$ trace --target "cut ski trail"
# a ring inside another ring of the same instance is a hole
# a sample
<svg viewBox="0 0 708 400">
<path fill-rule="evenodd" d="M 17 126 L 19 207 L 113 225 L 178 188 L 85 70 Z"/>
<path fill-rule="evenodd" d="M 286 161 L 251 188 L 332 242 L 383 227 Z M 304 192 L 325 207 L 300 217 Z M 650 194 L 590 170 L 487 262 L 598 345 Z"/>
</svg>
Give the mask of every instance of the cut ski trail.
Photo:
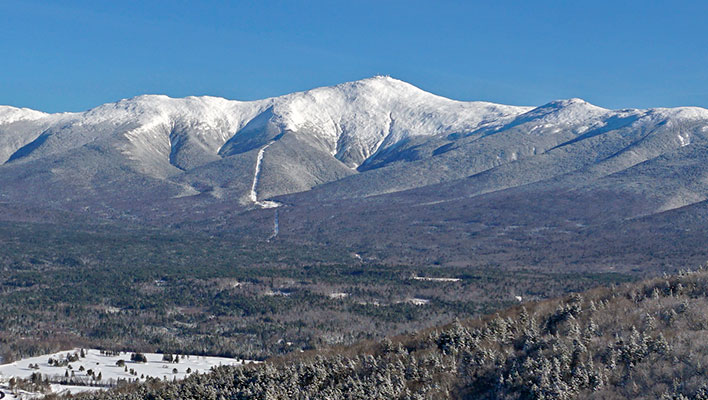
<svg viewBox="0 0 708 400">
<path fill-rule="evenodd" d="M 279 203 L 272 201 L 258 201 L 257 194 L 257 187 L 259 180 L 259 176 L 264 155 L 266 150 L 273 142 L 273 140 L 260 149 L 258 153 L 255 167 L 253 180 L 251 189 L 250 194 L 250 198 L 253 203 L 262 208 L 274 208 L 279 206 Z"/>
</svg>

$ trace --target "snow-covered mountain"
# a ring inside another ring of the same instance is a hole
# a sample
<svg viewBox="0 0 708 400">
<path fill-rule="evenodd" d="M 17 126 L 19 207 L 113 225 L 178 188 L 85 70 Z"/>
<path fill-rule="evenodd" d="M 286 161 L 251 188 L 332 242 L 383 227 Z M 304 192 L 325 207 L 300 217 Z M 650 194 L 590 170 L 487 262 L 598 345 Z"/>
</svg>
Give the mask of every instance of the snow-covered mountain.
<svg viewBox="0 0 708 400">
<path fill-rule="evenodd" d="M 333 202 L 431 188 L 443 203 L 451 198 L 467 198 L 531 184 L 575 188 L 632 191 L 649 197 L 652 208 L 641 212 L 658 212 L 706 200 L 708 173 L 701 165 L 708 135 L 708 109 L 696 108 L 607 110 L 578 99 L 554 101 L 539 107 L 506 106 L 484 102 L 461 102 L 434 95 L 391 77 L 376 77 L 262 100 L 242 102 L 212 97 L 190 97 L 179 99 L 149 94 L 104 105 L 82 113 L 49 114 L 11 107 L 0 107 L 0 202 L 94 212 L 104 216 L 133 215 L 138 208 L 145 215 L 191 214 L 194 204 L 248 208 L 278 205 L 266 199 L 286 195 L 281 201 Z M 690 169 L 689 173 L 674 178 L 671 174 Z"/>
<path fill-rule="evenodd" d="M 202 174 L 212 174 L 214 167 L 220 171 L 222 187 L 225 179 L 251 183 L 254 178 L 253 154 L 269 144 L 269 152 L 260 156 L 265 159 L 264 172 L 275 168 L 280 176 L 265 190 L 270 196 L 308 189 L 316 185 L 355 173 L 356 168 L 384 152 L 411 138 L 472 131 L 492 122 L 518 115 L 528 109 L 481 102 L 458 102 L 433 95 L 401 81 L 386 77 L 375 78 L 257 101 L 242 102 L 210 97 L 193 97 L 174 99 L 164 96 L 142 96 L 104 105 L 82 113 L 45 114 L 29 110 L 7 107 L 0 109 L 0 161 L 6 166 L 32 168 L 32 164 L 49 159 L 61 164 L 63 159 L 99 147 L 111 166 L 119 165 L 133 172 L 172 183 L 186 181 L 200 186 Z M 230 158 L 248 158 L 247 166 L 224 166 L 234 161 L 222 162 Z M 277 163 L 271 161 L 270 152 L 280 157 Z M 179 183 L 193 194 L 199 191 Z"/>
<path fill-rule="evenodd" d="M 175 99 L 164 96 L 147 95 L 108 104 L 80 113 L 46 114 L 31 110 L 8 107 L 0 108 L 0 123 L 6 133 L 21 128 L 31 130 L 15 141 L 3 140 L 1 162 L 38 158 L 76 148 L 98 140 L 112 139 L 127 157 L 143 163 L 168 162 L 182 171 L 219 158 L 259 148 L 286 132 L 306 132 L 306 139 L 319 148 L 325 150 L 350 168 L 356 168 L 373 155 L 411 137 L 471 131 L 491 122 L 517 115 L 529 109 L 481 102 L 458 102 L 430 94 L 404 82 L 386 76 L 368 79 L 257 101 L 243 102 L 211 97 L 191 97 Z"/>
</svg>

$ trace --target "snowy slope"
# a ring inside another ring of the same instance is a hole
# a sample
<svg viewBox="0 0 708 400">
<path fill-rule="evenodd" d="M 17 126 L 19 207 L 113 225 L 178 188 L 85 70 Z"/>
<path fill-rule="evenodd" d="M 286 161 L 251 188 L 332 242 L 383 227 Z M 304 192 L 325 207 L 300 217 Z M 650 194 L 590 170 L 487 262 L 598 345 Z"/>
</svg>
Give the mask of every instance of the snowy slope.
<svg viewBox="0 0 708 400">
<path fill-rule="evenodd" d="M 396 148 L 369 161 L 370 170 L 317 188 L 298 197 L 308 197 L 323 201 L 359 198 L 418 188 L 443 182 L 450 182 L 464 178 L 465 192 L 472 196 L 561 177 L 575 172 L 575 183 L 617 173 L 692 144 L 702 149 L 708 142 L 708 110 L 692 107 L 669 109 L 637 109 L 607 110 L 578 99 L 570 99 L 551 102 L 509 119 L 499 120 L 460 135 L 436 136 L 417 141 L 404 142 Z M 677 176 L 673 183 L 680 185 L 683 181 L 681 176 Z M 628 177 L 623 185 L 632 185 L 632 178 Z M 662 196 L 667 194 L 659 192 L 652 195 Z"/>
<path fill-rule="evenodd" d="M 369 79 L 287 95 L 275 100 L 268 122 L 280 132 L 289 131 L 295 132 L 307 131 L 314 140 L 319 142 L 336 158 L 352 168 L 360 165 L 369 157 L 381 149 L 394 146 L 401 141 L 413 136 L 428 136 L 470 131 L 494 121 L 519 114 L 529 108 L 498 105 L 484 102 L 458 102 L 425 92 L 407 83 L 388 77 L 376 77 Z M 238 148 L 239 138 L 237 134 L 229 146 Z"/>
</svg>

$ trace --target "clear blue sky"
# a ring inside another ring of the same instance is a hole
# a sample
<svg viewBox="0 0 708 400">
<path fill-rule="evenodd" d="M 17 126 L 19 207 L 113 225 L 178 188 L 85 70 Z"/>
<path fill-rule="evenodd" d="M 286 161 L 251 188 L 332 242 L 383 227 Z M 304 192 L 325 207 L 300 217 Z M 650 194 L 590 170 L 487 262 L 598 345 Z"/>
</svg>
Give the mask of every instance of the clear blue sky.
<svg viewBox="0 0 708 400">
<path fill-rule="evenodd" d="M 383 74 L 390 75 L 437 94 L 461 100 L 485 100 L 510 104 L 539 105 L 558 98 L 581 97 L 598 105 L 613 108 L 692 105 L 708 106 L 708 1 L 485 1 L 281 1 L 66 1 L 0 0 L 0 103 L 49 111 L 77 111 L 144 93 L 159 93 L 177 97 L 206 94 L 244 100 L 261 98 Z"/>
</svg>

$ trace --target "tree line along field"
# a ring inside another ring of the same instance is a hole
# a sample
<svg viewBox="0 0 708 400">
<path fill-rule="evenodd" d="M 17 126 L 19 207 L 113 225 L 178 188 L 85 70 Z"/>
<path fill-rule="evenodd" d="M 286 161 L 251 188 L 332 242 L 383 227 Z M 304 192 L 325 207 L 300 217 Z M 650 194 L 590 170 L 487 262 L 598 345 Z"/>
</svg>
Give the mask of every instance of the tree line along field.
<svg viewBox="0 0 708 400">
<path fill-rule="evenodd" d="M 700 270 L 633 283 L 602 287 L 552 300 L 525 303 L 476 319 L 460 321 L 398 337 L 273 358 L 260 365 L 242 368 L 220 367 L 207 374 L 191 376 L 180 382 L 150 382 L 146 384 L 128 385 L 107 392 L 79 395 L 84 400 L 118 400 L 176 398 L 188 399 L 249 398 L 287 399 L 295 398 L 412 399 L 470 398 L 475 399 L 623 399 L 702 400 L 708 398 L 708 349 L 705 345 L 708 326 L 708 270 Z"/>
<path fill-rule="evenodd" d="M 637 279 L 636 274 L 549 272 L 531 268 L 507 270 L 451 266 L 383 264 L 354 257 L 349 249 L 257 241 L 230 236 L 203 235 L 111 226 L 66 226 L 20 223 L 4 223 L 0 225 L 0 345 L 0 355 L 5 361 L 77 347 L 222 356 L 260 360 L 279 354 L 303 351 L 402 334 L 461 318 L 480 316 L 524 300 L 550 297 L 603 284 Z M 460 279 L 455 281 L 417 279 L 413 277 L 439 277 Z"/>
</svg>

